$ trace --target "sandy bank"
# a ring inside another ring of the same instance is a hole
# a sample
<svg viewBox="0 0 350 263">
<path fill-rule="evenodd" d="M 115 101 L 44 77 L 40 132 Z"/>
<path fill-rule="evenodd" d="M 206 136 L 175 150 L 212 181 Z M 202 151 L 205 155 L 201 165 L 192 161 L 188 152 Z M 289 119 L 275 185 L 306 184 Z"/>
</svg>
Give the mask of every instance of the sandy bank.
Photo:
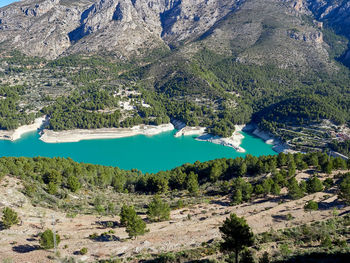
<svg viewBox="0 0 350 263">
<path fill-rule="evenodd" d="M 245 125 L 236 125 L 235 127 L 235 131 L 232 135 L 232 136 L 227 138 L 223 138 L 219 136 L 216 136 L 208 134 L 204 134 L 196 138 L 196 140 L 202 141 L 206 141 L 225 146 L 234 148 L 237 152 L 243 153 L 246 152 L 245 149 L 240 146 L 244 137 L 240 132 L 244 126 Z"/>
<path fill-rule="evenodd" d="M 273 145 L 273 147 L 272 149 L 278 153 L 282 153 L 280 152 L 287 153 L 291 153 L 296 151 L 291 150 L 289 146 L 285 143 L 276 138 L 269 133 L 264 131 L 262 131 L 258 128 L 257 128 L 251 133 L 254 135 L 264 140 L 265 142 L 265 143 Z"/>
<path fill-rule="evenodd" d="M 204 127 L 191 127 L 187 126 L 183 128 L 179 130 L 178 130 L 174 136 L 177 137 L 183 136 L 198 135 L 203 135 L 205 132 L 206 128 Z"/>
<path fill-rule="evenodd" d="M 20 139 L 22 135 L 28 132 L 35 131 L 37 131 L 45 122 L 45 117 L 41 117 L 36 119 L 35 119 L 33 124 L 25 125 L 21 126 L 15 130 L 8 130 L 10 131 L 2 130 L 0 132 L 0 139 L 3 140 L 9 140 L 14 141 Z"/>
<path fill-rule="evenodd" d="M 77 142 L 82 140 L 99 139 L 107 139 L 128 137 L 138 135 L 145 135 L 150 136 L 158 134 L 164 132 L 173 130 L 174 126 L 170 123 L 157 126 L 149 125 L 141 125 L 135 126 L 131 128 L 113 128 L 91 129 L 80 129 L 61 131 L 44 130 L 40 138 L 43 141 L 47 143 Z"/>
</svg>

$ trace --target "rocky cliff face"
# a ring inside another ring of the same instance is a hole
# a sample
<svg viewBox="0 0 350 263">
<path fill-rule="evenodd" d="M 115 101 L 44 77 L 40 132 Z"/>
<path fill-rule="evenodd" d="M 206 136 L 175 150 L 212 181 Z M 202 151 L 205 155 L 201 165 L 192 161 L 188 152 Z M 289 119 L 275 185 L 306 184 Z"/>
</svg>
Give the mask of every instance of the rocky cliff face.
<svg viewBox="0 0 350 263">
<path fill-rule="evenodd" d="M 294 67 L 320 67 L 329 69 L 334 67 L 327 54 L 327 44 L 323 42 L 322 25 L 316 22 L 311 24 L 305 20 L 305 16 L 315 15 L 319 21 L 332 21 L 332 25 L 339 26 L 349 23 L 349 5 L 348 1 L 300 0 L 75 0 L 24 0 L 0 9 L 0 47 L 7 49 L 17 49 L 29 55 L 46 57 L 52 59 L 62 55 L 83 52 L 96 52 L 100 50 L 114 51 L 121 58 L 147 55 L 151 49 L 181 47 L 183 51 L 192 53 L 204 46 L 217 52 L 236 57 L 237 61 L 256 64 L 271 63 L 283 68 Z"/>
<path fill-rule="evenodd" d="M 325 23 L 333 28 L 338 34 L 342 34 L 346 36 L 346 37 L 350 39 L 350 1 L 346 0 L 307 0 L 306 3 L 311 12 L 315 15 L 316 19 Z M 343 58 L 349 65 L 350 62 L 350 51 L 347 51 Z"/>
<path fill-rule="evenodd" d="M 192 39 L 208 30 L 212 25 L 234 9 L 237 4 L 243 1 L 237 0 L 156 0 L 152 1 L 144 0 L 80 0 L 76 1 L 62 0 L 25 0 L 0 9 L 0 41 L 5 46 L 19 49 L 28 54 L 46 57 L 52 59 L 64 53 L 71 53 L 89 51 L 96 51 L 100 49 L 114 50 L 125 56 L 135 53 L 139 53 L 141 49 L 150 49 L 170 45 L 175 45 L 180 41 Z"/>
</svg>

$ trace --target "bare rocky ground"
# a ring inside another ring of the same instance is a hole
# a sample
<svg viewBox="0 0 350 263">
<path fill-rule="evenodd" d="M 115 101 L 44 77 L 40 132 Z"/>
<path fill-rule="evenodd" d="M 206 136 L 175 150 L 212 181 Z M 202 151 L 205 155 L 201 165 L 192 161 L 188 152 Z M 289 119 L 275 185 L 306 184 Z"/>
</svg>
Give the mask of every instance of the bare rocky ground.
<svg viewBox="0 0 350 263">
<path fill-rule="evenodd" d="M 54 252 L 38 249 L 38 234 L 47 228 L 52 228 L 52 222 L 56 221 L 55 228 L 62 238 L 58 248 L 61 257 L 72 257 L 85 262 L 92 262 L 99 259 L 122 256 L 127 257 L 145 253 L 158 253 L 168 251 L 177 251 L 197 247 L 203 242 L 221 238 L 218 228 L 231 211 L 239 216 L 244 216 L 255 233 L 284 228 L 326 219 L 334 216 L 334 209 L 336 206 L 338 215 L 350 212 L 350 206 L 345 207 L 336 201 L 337 197 L 332 191 L 315 193 L 298 200 L 289 201 L 282 198 L 277 198 L 268 197 L 237 206 L 229 206 L 229 197 L 213 198 L 210 203 L 205 203 L 171 211 L 171 221 L 147 224 L 150 232 L 133 240 L 129 240 L 124 228 L 118 227 L 114 228 L 116 241 L 99 242 L 90 240 L 88 236 L 94 233 L 100 234 L 109 230 L 98 223 L 108 221 L 119 222 L 119 217 L 98 217 L 94 215 L 78 215 L 74 218 L 68 218 L 65 213 L 39 207 L 33 207 L 29 200 L 20 191 L 22 185 L 19 180 L 11 177 L 5 177 L 0 184 L 0 207 L 11 206 L 16 210 L 21 218 L 21 224 L 8 230 L 0 230 L 0 256 L 1 260 L 10 259 L 14 262 L 53 262 L 48 257 L 53 256 Z M 309 200 L 314 200 L 322 203 L 322 209 L 310 213 L 304 211 L 303 206 Z M 76 254 L 83 247 L 88 248 L 88 253 L 83 256 Z M 300 173 L 297 178 L 304 178 L 310 175 Z M 293 217 L 289 220 L 285 219 L 288 214 Z M 325 178 L 326 174 L 319 176 Z"/>
</svg>

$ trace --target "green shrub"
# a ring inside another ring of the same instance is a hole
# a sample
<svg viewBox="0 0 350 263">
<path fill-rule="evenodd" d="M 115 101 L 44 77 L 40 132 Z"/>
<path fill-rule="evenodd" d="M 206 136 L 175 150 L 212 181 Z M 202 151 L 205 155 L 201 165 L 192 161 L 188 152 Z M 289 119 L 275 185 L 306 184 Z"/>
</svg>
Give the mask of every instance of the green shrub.
<svg viewBox="0 0 350 263">
<path fill-rule="evenodd" d="M 8 207 L 6 207 L 3 209 L 2 222 L 2 226 L 6 229 L 10 228 L 11 226 L 19 223 L 19 221 L 18 214 L 12 209 Z"/>
<path fill-rule="evenodd" d="M 81 185 L 78 178 L 75 176 L 69 176 L 67 182 L 68 188 L 73 192 L 75 192 L 80 189 Z"/>
<path fill-rule="evenodd" d="M 306 188 L 308 193 L 314 193 L 319 192 L 323 190 L 323 185 L 320 179 L 319 179 L 315 176 L 314 176 L 307 181 L 307 186 Z"/>
<path fill-rule="evenodd" d="M 88 250 L 86 247 L 82 247 L 84 248 L 80 249 L 79 253 L 82 255 L 83 255 L 87 254 Z"/>
<path fill-rule="evenodd" d="M 121 226 L 127 226 L 129 221 L 131 221 L 133 217 L 137 216 L 136 215 L 136 212 L 133 206 L 131 206 L 123 205 L 121 209 L 120 218 L 120 222 Z"/>
<path fill-rule="evenodd" d="M 150 221 L 154 221 L 157 222 L 162 221 L 169 220 L 170 216 L 170 208 L 168 204 L 161 200 L 162 199 L 158 196 L 155 196 L 152 201 L 148 206 L 147 214 L 150 220 Z"/>
<path fill-rule="evenodd" d="M 345 202 L 346 204 L 350 204 L 350 173 L 346 173 L 348 174 L 345 174 L 342 180 L 342 181 L 339 186 L 339 198 Z"/>
<path fill-rule="evenodd" d="M 39 242 L 40 246 L 44 249 L 50 249 L 54 248 L 54 236 L 53 232 L 49 229 L 46 230 L 40 234 L 40 238 Z M 57 247 L 60 242 L 60 237 L 57 233 L 56 236 L 56 245 Z"/>
<path fill-rule="evenodd" d="M 312 200 L 308 201 L 304 206 L 304 209 L 308 211 L 314 211 L 318 210 L 318 203 Z"/>
</svg>

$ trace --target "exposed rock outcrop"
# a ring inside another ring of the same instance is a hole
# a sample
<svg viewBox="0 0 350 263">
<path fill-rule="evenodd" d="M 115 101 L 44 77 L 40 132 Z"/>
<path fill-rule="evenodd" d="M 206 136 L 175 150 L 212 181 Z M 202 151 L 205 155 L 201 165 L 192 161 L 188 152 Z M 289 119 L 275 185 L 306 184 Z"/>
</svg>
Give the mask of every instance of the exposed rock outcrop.
<svg viewBox="0 0 350 263">
<path fill-rule="evenodd" d="M 7 48 L 16 48 L 29 55 L 45 57 L 51 59 L 63 54 L 82 52 L 91 52 L 103 49 L 119 53 L 123 56 L 140 55 L 143 49 L 163 48 L 169 46 L 176 45 L 180 41 L 193 39 L 202 34 L 218 21 L 234 9 L 237 3 L 244 0 L 156 0 L 152 1 L 144 0 L 78 0 L 73 2 L 65 0 L 23 0 L 0 9 L 0 43 Z"/>
<path fill-rule="evenodd" d="M 147 56 L 154 50 L 181 47 L 182 54 L 187 57 L 204 47 L 225 55 L 234 56 L 238 62 L 262 65 L 264 63 L 277 65 L 281 68 L 302 68 L 331 71 L 337 67 L 329 58 L 327 43 L 324 42 L 321 30 L 323 20 L 331 21 L 335 25 L 350 25 L 348 1 L 296 0 L 75 0 L 23 0 L 0 9 L 0 47 L 7 49 L 17 49 L 29 55 L 53 59 L 63 55 L 88 52 L 109 51 L 126 60 L 138 56 Z M 315 23 L 305 23 L 305 15 L 312 15 L 311 10 L 316 17 Z"/>
</svg>

